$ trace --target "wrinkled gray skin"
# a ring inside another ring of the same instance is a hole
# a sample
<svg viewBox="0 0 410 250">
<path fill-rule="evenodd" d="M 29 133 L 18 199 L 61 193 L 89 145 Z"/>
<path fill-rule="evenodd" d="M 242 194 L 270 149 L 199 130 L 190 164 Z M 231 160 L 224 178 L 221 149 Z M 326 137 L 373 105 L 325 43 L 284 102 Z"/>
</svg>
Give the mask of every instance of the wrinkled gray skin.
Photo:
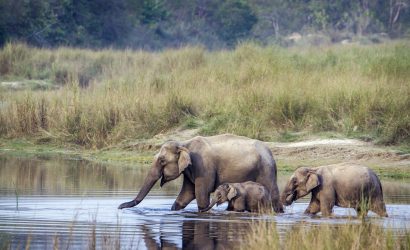
<svg viewBox="0 0 410 250">
<path fill-rule="evenodd" d="M 177 198 L 172 207 L 172 210 L 179 210 L 185 208 L 192 200 L 196 199 L 200 211 L 209 206 L 209 196 L 217 187 L 223 183 L 232 183 L 250 181 L 258 182 L 266 187 L 272 200 L 272 205 L 276 213 L 284 211 L 279 199 L 279 193 L 276 180 L 277 176 L 276 164 L 268 147 L 262 142 L 244 137 L 229 135 L 216 135 L 218 136 L 204 137 L 199 136 L 190 140 L 181 142 L 175 141 L 170 141 L 163 144 L 159 152 L 155 157 L 151 168 L 137 197 L 133 200 L 120 205 L 119 209 L 132 207 L 139 204 L 145 197 L 156 182 L 161 178 L 161 186 L 168 182 L 177 178 L 183 173 L 184 178 L 182 188 Z"/>
<path fill-rule="evenodd" d="M 307 195 L 307 194 L 312 193 L 310 204 L 305 211 L 306 214 L 314 214 L 321 212 L 323 216 L 330 216 L 335 205 L 341 207 L 354 208 L 360 217 L 366 215 L 369 209 L 381 216 L 387 217 L 386 209 L 383 199 L 382 187 L 379 179 L 373 171 L 365 166 L 345 163 L 342 164 L 337 164 L 312 168 L 302 167 L 297 169 L 291 177 L 281 195 L 281 201 L 286 205 L 290 205 L 296 200 Z"/>
<path fill-rule="evenodd" d="M 215 204 L 219 205 L 227 201 L 228 201 L 228 206 L 227 210 L 231 211 L 242 212 L 246 211 L 253 212 L 262 212 L 271 210 L 270 201 L 270 197 L 268 192 L 264 186 L 255 182 L 249 181 L 242 183 L 229 183 L 220 185 L 215 191 L 212 196 L 212 200 L 210 205 L 205 209 L 200 212 L 204 212 L 210 210 Z"/>
</svg>

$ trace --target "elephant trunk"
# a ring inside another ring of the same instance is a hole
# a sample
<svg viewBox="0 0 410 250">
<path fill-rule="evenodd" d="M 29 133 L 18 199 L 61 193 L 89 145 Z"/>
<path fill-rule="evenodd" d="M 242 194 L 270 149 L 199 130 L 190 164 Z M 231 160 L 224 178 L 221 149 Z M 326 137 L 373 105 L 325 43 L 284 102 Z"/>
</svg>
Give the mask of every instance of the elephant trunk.
<svg viewBox="0 0 410 250">
<path fill-rule="evenodd" d="M 200 212 L 206 212 L 210 210 L 217 202 L 217 200 L 216 199 L 212 199 L 212 200 L 208 207 L 204 209 L 200 210 Z"/>
<path fill-rule="evenodd" d="M 155 160 L 152 167 L 149 172 L 138 194 L 135 199 L 129 202 L 122 203 L 118 208 L 121 209 L 126 208 L 133 207 L 139 204 L 145 197 L 154 185 L 159 179 L 162 175 L 161 170 L 157 161 L 158 160 Z"/>
<path fill-rule="evenodd" d="M 280 199 L 282 203 L 283 204 L 287 206 L 292 204 L 295 199 L 296 191 L 290 188 L 286 188 L 283 192 L 280 198 Z"/>
<path fill-rule="evenodd" d="M 146 196 L 148 193 L 158 180 L 160 178 L 153 178 L 149 176 L 145 179 L 144 183 L 137 196 L 134 200 L 138 203 L 137 204 L 141 202 Z"/>
</svg>

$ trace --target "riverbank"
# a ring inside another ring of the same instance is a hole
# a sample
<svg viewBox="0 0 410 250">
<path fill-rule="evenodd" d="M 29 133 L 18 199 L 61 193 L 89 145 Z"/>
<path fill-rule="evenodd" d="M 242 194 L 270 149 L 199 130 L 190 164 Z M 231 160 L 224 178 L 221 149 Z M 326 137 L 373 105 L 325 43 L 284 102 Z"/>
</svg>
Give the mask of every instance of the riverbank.
<svg viewBox="0 0 410 250">
<path fill-rule="evenodd" d="M 398 178 L 410 178 L 410 155 L 405 148 L 381 146 L 368 142 L 353 139 L 341 138 L 333 139 L 317 137 L 312 137 L 306 140 L 295 142 L 265 142 L 271 150 L 277 162 L 278 167 L 278 171 L 287 172 L 293 172 L 297 167 L 302 165 L 309 166 L 316 166 L 344 162 L 353 162 L 369 166 L 377 172 L 381 177 Z M 19 156 L 57 157 L 81 159 L 99 163 L 106 163 L 121 166 L 140 166 L 150 164 L 153 156 L 165 141 L 170 140 L 187 140 L 197 135 L 198 131 L 194 129 L 190 130 L 175 130 L 171 132 L 163 134 L 159 134 L 150 139 L 144 140 L 129 140 L 107 147 L 99 149 L 86 148 L 73 144 L 65 144 L 57 142 L 43 142 L 41 138 L 21 139 L 0 139 L 0 154 Z"/>
</svg>

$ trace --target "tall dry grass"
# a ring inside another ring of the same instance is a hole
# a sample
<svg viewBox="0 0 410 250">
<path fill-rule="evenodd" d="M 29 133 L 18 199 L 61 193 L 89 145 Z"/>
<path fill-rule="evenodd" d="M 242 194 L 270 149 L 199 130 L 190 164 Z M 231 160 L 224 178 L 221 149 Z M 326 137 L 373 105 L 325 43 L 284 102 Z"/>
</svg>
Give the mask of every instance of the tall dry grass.
<svg viewBox="0 0 410 250">
<path fill-rule="evenodd" d="M 339 249 L 353 250 L 366 249 L 410 249 L 410 234 L 408 230 L 404 230 L 393 234 L 393 230 L 385 229 L 378 225 L 373 223 L 363 221 L 359 224 L 336 225 L 322 224 L 298 224 L 291 227 L 287 232 L 282 235 L 278 235 L 275 223 L 269 222 L 257 222 L 252 225 L 251 230 L 241 247 L 243 249 L 256 249 L 260 250 L 271 249 L 302 250 L 314 249 L 316 250 Z"/>
<path fill-rule="evenodd" d="M 366 46 L 355 45 L 320 48 L 299 48 L 287 49 L 273 46 L 263 47 L 250 43 L 239 45 L 235 50 L 210 52 L 196 46 L 158 52 L 102 50 L 98 51 L 64 48 L 54 50 L 31 48 L 22 44 L 8 44 L 0 50 L 0 72 L 2 81 L 21 79 L 40 79 L 49 81 L 59 89 L 14 91 L 3 88 L 0 92 L 0 137 L 41 136 L 91 147 L 101 147 L 131 138 L 146 138 L 181 125 L 200 126 L 201 133 L 205 135 L 228 132 L 270 141 L 286 131 L 307 131 L 313 133 L 328 131 L 341 133 L 347 136 L 365 136 L 386 144 L 410 143 L 410 46 L 408 42 L 397 43 Z"/>
</svg>

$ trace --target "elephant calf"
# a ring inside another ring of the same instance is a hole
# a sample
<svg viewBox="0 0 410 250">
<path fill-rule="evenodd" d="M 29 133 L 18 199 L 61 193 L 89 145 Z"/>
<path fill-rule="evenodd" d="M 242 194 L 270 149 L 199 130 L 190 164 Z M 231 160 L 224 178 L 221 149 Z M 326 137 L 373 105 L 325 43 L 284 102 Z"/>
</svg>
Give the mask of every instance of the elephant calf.
<svg viewBox="0 0 410 250">
<path fill-rule="evenodd" d="M 333 206 L 354 208 L 360 216 L 367 215 L 368 209 L 382 216 L 388 217 L 383 199 L 382 187 L 379 179 L 373 171 L 365 166 L 344 163 L 342 164 L 337 164 L 312 168 L 302 167 L 298 168 L 290 178 L 280 198 L 285 205 L 290 205 L 296 200 L 307 195 L 308 193 L 312 193 L 310 204 L 304 212 L 308 214 L 315 214 L 321 212 L 323 216 L 330 216 L 332 212 Z"/>
<path fill-rule="evenodd" d="M 211 209 L 215 204 L 219 205 L 229 200 L 227 210 L 241 212 L 245 211 L 254 212 L 259 212 L 271 209 L 271 203 L 270 196 L 266 188 L 262 185 L 258 183 L 250 181 L 240 183 L 231 183 L 223 184 L 218 187 L 213 194 L 212 200 L 209 206 L 200 212 L 205 212 Z"/>
</svg>

